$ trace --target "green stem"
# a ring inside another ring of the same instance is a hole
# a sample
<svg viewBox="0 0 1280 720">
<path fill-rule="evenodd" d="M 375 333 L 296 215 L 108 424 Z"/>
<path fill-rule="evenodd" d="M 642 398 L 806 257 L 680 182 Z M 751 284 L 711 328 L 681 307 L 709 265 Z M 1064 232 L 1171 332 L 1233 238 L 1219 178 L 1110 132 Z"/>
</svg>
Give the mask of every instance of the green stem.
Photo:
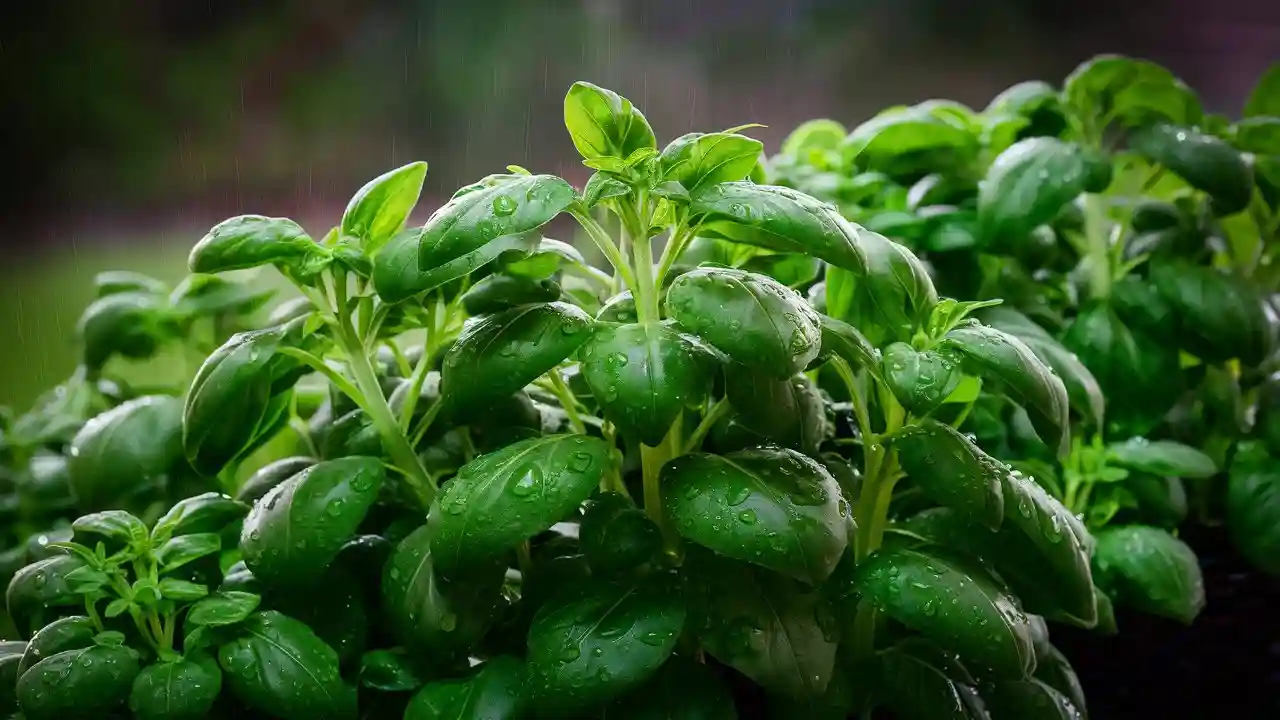
<svg viewBox="0 0 1280 720">
<path fill-rule="evenodd" d="M 363 394 L 344 377 L 317 357 L 301 349 L 287 346 L 279 348 L 280 354 L 296 359 L 309 367 L 313 370 L 323 375 L 341 391 L 359 405 L 363 406 L 366 402 Z"/>
<path fill-rule="evenodd" d="M 1112 278 L 1111 258 L 1109 238 L 1109 225 L 1105 198 L 1097 194 L 1086 194 L 1085 199 L 1085 226 L 1088 245 L 1088 265 L 1090 294 L 1095 299 L 1104 299 L 1109 296 Z"/>
<path fill-rule="evenodd" d="M 517 552 L 518 566 L 521 573 L 521 577 L 522 583 L 527 583 L 531 573 L 533 565 L 530 544 L 527 540 L 517 545 Z"/>
<path fill-rule="evenodd" d="M 679 442 L 681 419 L 678 417 L 665 438 L 656 448 L 641 443 L 640 448 L 642 467 L 644 505 L 647 513 L 660 530 L 668 553 L 673 556 L 677 555 L 679 550 L 679 537 L 669 523 L 663 504 L 660 483 L 660 471 L 662 466 L 673 457 L 672 445 Z"/>
<path fill-rule="evenodd" d="M 677 227 L 673 230 L 671 238 L 666 245 L 660 258 L 655 278 L 659 288 L 664 283 L 666 276 L 674 263 L 682 253 L 685 246 L 694 235 L 693 230 Z"/>
<path fill-rule="evenodd" d="M 104 628 L 101 618 L 96 609 L 96 600 L 87 596 L 83 599 L 87 615 L 91 620 L 95 628 L 98 632 L 102 632 Z"/>
<path fill-rule="evenodd" d="M 602 252 L 629 289 L 635 290 L 636 280 L 631 271 L 625 258 L 613 240 L 600 224 L 584 209 L 575 206 L 570 208 L 570 213 L 586 231 L 591 239 Z"/>
<path fill-rule="evenodd" d="M 713 404 L 707 412 L 684 445 L 679 454 L 686 454 L 698 450 L 706 436 L 718 421 L 727 415 L 732 409 L 727 400 L 722 400 Z"/>
<path fill-rule="evenodd" d="M 870 660 L 875 650 L 875 634 L 877 617 L 877 611 L 874 605 L 866 600 L 861 600 L 858 604 L 854 621 L 853 636 L 853 646 L 854 668 L 860 667 Z"/>
<path fill-rule="evenodd" d="M 623 204 L 623 221 L 632 245 L 635 283 L 633 287 L 637 312 L 637 320 L 641 323 L 657 322 L 660 318 L 658 303 L 658 288 L 655 280 L 653 263 L 651 242 L 640 218 L 631 207 Z"/>
<path fill-rule="evenodd" d="M 400 414 L 399 425 L 403 430 L 407 432 L 415 412 L 422 386 L 432 364 L 434 352 L 433 343 L 425 342 L 422 354 L 413 370 L 410 381 L 411 385 Z"/>
<path fill-rule="evenodd" d="M 586 434 L 586 427 L 578 411 L 576 398 L 572 392 L 565 383 L 558 369 L 554 368 L 546 374 L 561 404 L 567 415 L 571 425 L 577 434 Z"/>
</svg>

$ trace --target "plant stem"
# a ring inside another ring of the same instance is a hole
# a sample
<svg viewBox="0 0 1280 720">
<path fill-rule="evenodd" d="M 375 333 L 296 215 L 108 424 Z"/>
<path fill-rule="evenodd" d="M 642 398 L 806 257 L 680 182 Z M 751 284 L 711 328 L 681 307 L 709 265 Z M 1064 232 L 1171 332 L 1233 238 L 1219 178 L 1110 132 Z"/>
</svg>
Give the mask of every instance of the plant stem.
<svg viewBox="0 0 1280 720">
<path fill-rule="evenodd" d="M 577 409 L 577 401 L 571 390 L 566 385 L 558 369 L 553 368 L 547 375 L 572 427 L 577 434 L 586 434 L 586 428 Z"/>
<path fill-rule="evenodd" d="M 401 410 L 399 425 L 407 433 L 414 414 L 425 377 L 431 366 L 435 349 L 433 341 L 429 338 L 424 343 L 423 352 L 411 375 L 411 386 Z"/>
<path fill-rule="evenodd" d="M 625 258 L 604 228 L 587 212 L 579 207 L 570 207 L 570 214 L 577 220 L 614 268 L 615 272 L 620 275 L 626 286 L 634 292 L 636 281 Z"/>
<path fill-rule="evenodd" d="M 87 596 L 83 599 L 87 615 L 91 620 L 95 628 L 98 632 L 102 632 L 104 628 L 102 621 L 96 609 L 96 600 Z"/>
<path fill-rule="evenodd" d="M 660 318 L 658 303 L 658 288 L 655 281 L 651 242 L 642 226 L 640 220 L 629 207 L 624 206 L 624 223 L 627 229 L 627 234 L 631 239 L 635 277 L 634 291 L 637 313 L 637 320 L 641 323 L 657 322 Z"/>
<path fill-rule="evenodd" d="M 1111 259 L 1108 222 L 1105 198 L 1097 194 L 1086 194 L 1085 199 L 1085 226 L 1088 245 L 1088 253 L 1087 257 L 1090 295 L 1095 299 L 1104 299 L 1109 296 L 1111 284 Z"/>
<path fill-rule="evenodd" d="M 679 454 L 686 454 L 698 450 L 705 437 L 718 421 L 729 413 L 732 409 L 727 401 L 721 400 L 711 406 L 682 448 Z"/>
<path fill-rule="evenodd" d="M 677 417 L 667 435 L 658 446 L 652 447 L 641 443 L 640 448 L 642 467 L 644 505 L 646 512 L 661 531 L 667 552 L 674 557 L 679 552 L 679 537 L 669 523 L 663 504 L 660 483 L 660 471 L 662 466 L 674 456 L 673 447 L 679 444 L 681 432 L 681 418 Z"/>
<path fill-rule="evenodd" d="M 684 247 L 693 236 L 695 231 L 680 226 L 673 229 L 672 235 L 663 250 L 655 278 L 660 288 L 671 267 L 683 251 Z"/>
</svg>

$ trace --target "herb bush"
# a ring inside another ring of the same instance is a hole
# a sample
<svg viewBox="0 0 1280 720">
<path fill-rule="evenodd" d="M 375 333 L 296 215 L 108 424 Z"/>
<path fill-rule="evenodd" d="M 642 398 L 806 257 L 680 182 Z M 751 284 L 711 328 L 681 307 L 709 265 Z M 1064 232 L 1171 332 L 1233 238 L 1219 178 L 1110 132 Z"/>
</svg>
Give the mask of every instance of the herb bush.
<svg viewBox="0 0 1280 720">
<path fill-rule="evenodd" d="M 84 367 L 27 413 L 0 426 L 10 640 L 0 644 L 0 710 L 27 718 L 366 717 L 445 718 L 592 717 L 842 717 L 887 711 L 900 718 L 1082 718 L 1086 701 L 1068 661 L 1050 644 L 1048 622 L 1113 631 L 1112 600 L 1189 621 L 1201 598 L 1195 556 L 1171 532 L 1186 514 L 1185 479 L 1208 517 L 1221 468 L 1231 468 L 1226 514 L 1250 555 L 1273 570 L 1277 509 L 1267 363 L 1274 343 L 1267 293 L 1280 155 L 1274 71 L 1237 125 L 1202 113 L 1192 93 L 1165 71 L 1141 61 L 1105 57 L 1083 65 L 1059 91 L 1035 82 L 1014 87 L 981 113 L 941 101 L 888 111 L 849 133 L 828 120 L 805 124 L 769 162 L 745 127 L 680 136 L 660 149 L 644 114 L 617 93 L 577 82 L 565 97 L 565 126 L 592 175 L 583 188 L 514 166 L 461 189 L 421 227 L 403 228 L 424 183 L 426 163 L 407 164 L 366 184 L 319 243 L 289 219 L 247 215 L 220 222 L 190 252 L 191 277 L 177 291 L 135 274 L 108 274 L 81 325 Z M 113 379 L 113 362 L 145 362 L 171 348 L 205 357 L 185 389 L 133 388 Z M 271 265 L 302 294 L 253 322 L 268 296 L 220 274 Z M 541 229 L 567 213 L 610 265 L 603 271 Z"/>
</svg>

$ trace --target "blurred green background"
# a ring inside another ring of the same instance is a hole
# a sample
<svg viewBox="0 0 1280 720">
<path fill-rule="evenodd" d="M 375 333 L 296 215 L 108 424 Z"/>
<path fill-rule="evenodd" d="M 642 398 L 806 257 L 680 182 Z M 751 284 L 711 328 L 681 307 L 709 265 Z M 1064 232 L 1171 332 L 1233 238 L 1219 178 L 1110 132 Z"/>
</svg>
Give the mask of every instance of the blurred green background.
<svg viewBox="0 0 1280 720">
<path fill-rule="evenodd" d="M 75 321 L 92 294 L 90 279 L 100 269 L 129 268 L 177 281 L 190 246 L 216 221 L 244 212 L 293 216 L 318 236 L 336 221 L 352 191 L 383 170 L 419 158 L 431 162 L 425 196 L 414 217 L 422 219 L 457 187 L 512 163 L 582 182 L 587 178 L 561 125 L 561 99 L 570 82 L 581 78 L 616 89 L 642 107 L 661 138 L 755 121 L 769 126 L 755 131 L 771 152 L 791 128 L 809 117 L 828 116 L 853 125 L 885 106 L 943 96 L 981 107 L 1000 89 L 1026 78 L 1060 81 L 1079 61 L 1100 51 L 1141 55 L 1165 64 L 1199 90 L 1209 108 L 1233 114 L 1252 81 L 1280 49 L 1280 4 L 1233 0 L 1169 3 L 1084 0 L 1070 3 L 1017 0 L 552 0 L 389 1 L 261 0 L 87 0 L 82 2 L 8 3 L 0 13 L 0 84 L 7 100 L 0 121 L 0 156 L 6 160 L 0 208 L 0 403 L 25 408 L 41 389 L 69 375 L 76 361 Z"/>
</svg>

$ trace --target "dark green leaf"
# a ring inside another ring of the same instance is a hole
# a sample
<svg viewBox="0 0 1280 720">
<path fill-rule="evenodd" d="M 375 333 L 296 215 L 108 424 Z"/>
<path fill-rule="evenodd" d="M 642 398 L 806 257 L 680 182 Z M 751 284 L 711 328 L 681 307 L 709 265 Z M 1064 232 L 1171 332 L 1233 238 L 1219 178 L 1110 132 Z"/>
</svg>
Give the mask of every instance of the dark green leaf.
<svg viewBox="0 0 1280 720">
<path fill-rule="evenodd" d="M 820 464 L 797 452 L 778 448 L 761 448 L 720 456 L 701 453 L 681 456 L 662 467 L 665 506 L 684 537 L 732 558 L 754 563 L 811 584 L 820 584 L 831 574 L 846 546 L 851 523 L 850 509 L 834 479 Z"/>
<path fill-rule="evenodd" d="M 880 656 L 880 678 L 885 687 L 884 701 L 906 720 L 986 720 L 988 716 L 967 672 L 952 655 L 922 638 L 910 638 L 884 651 Z"/>
<path fill-rule="evenodd" d="M 673 421 L 687 405 L 697 405 L 709 390 L 715 365 L 714 358 L 701 343 L 666 323 L 630 324 L 601 327 L 580 350 L 582 376 L 607 418 L 616 425 L 625 437 L 634 437 L 651 446 L 657 446 L 666 435 Z"/>
<path fill-rule="evenodd" d="M 1152 263 L 1151 280 L 1163 299 L 1174 308 L 1179 320 L 1177 339 L 1180 345 L 1200 358 L 1210 362 L 1222 362 L 1235 358 L 1250 366 L 1260 363 L 1270 354 L 1274 346 L 1274 330 L 1258 289 L 1245 279 L 1227 275 L 1214 268 L 1173 261 Z"/>
<path fill-rule="evenodd" d="M 936 502 L 955 509 L 970 519 L 994 530 L 1000 528 L 1006 513 L 1002 479 L 1011 472 L 1007 466 L 983 452 L 973 443 L 951 427 L 927 418 L 917 425 L 909 426 L 893 438 L 893 445 L 897 448 L 900 464 L 911 480 Z"/>
<path fill-rule="evenodd" d="M 361 248 L 364 253 L 371 255 L 379 249 L 401 229 L 418 200 L 427 171 L 427 162 L 418 161 L 388 172 L 372 180 L 359 189 L 350 201 L 342 218 L 340 234 L 359 239 Z"/>
<path fill-rule="evenodd" d="M 524 704 L 523 689 L 526 673 L 522 663 L 513 657 L 501 656 L 484 663 L 475 675 L 464 680 L 449 680 L 433 682 L 422 688 L 411 700 L 405 711 L 404 720 L 515 720 L 523 715 Z"/>
<path fill-rule="evenodd" d="M 1244 107 L 1244 117 L 1268 116 L 1280 117 L 1280 63 L 1272 63 L 1259 79 L 1252 91 Z"/>
<path fill-rule="evenodd" d="M 579 528 L 580 547 L 593 572 L 605 575 L 616 574 L 636 569 L 658 556 L 662 543 L 658 528 L 645 512 L 618 492 L 604 492 L 592 499 L 588 505 Z"/>
<path fill-rule="evenodd" d="M 721 132 L 717 133 L 689 133 L 673 140 L 661 153 L 659 164 L 663 180 L 679 182 L 690 194 L 704 187 L 724 182 L 732 182 L 746 180 L 760 158 L 764 146 L 760 141 L 734 133 Z"/>
<path fill-rule="evenodd" d="M 862 247 L 865 230 L 844 220 L 836 208 L 791 188 L 742 182 L 731 182 L 705 186 L 691 196 L 690 222 L 702 221 L 700 234 L 778 251 L 803 253 L 818 257 L 834 265 L 861 272 L 866 266 L 866 255 Z"/>
<path fill-rule="evenodd" d="M 873 554 L 857 568 L 855 586 L 860 596 L 874 604 L 896 620 L 922 633 L 942 646 L 1003 675 L 1020 677 L 1034 669 L 1035 663 L 1029 621 L 1014 597 L 977 565 L 970 566 L 958 560 L 915 549 L 900 548 L 891 550 L 883 549 Z"/>
<path fill-rule="evenodd" d="M 925 267 L 909 249 L 876 233 L 862 231 L 859 235 L 859 244 L 867 261 L 865 274 L 838 267 L 829 268 L 826 277 L 828 314 L 856 326 L 877 348 L 894 340 L 910 342 L 917 329 L 924 326 L 938 300 L 936 290 Z"/>
<path fill-rule="evenodd" d="M 160 483 L 181 458 L 182 408 L 180 399 L 168 396 L 146 396 L 129 401 L 91 419 L 72 439 L 68 472 L 80 506 L 87 508 L 107 507 L 118 504 L 135 491 Z"/>
<path fill-rule="evenodd" d="M 1144 438 L 1136 437 L 1107 447 L 1107 453 L 1109 462 L 1124 467 L 1156 475 L 1195 479 L 1202 479 L 1210 477 L 1217 473 L 1217 467 L 1212 458 L 1195 448 L 1170 440 L 1149 441 Z"/>
<path fill-rule="evenodd" d="M 1127 127 L 1157 119 L 1182 124 L 1194 124 L 1200 121 L 1202 109 L 1194 93 L 1166 69 L 1152 62 L 1113 55 L 1099 55 L 1081 64 L 1065 80 L 1063 94 L 1066 103 L 1095 134 L 1101 134 L 1100 120 L 1118 120 Z"/>
<path fill-rule="evenodd" d="M 84 560 L 73 555 L 56 555 L 25 566 L 16 573 L 10 581 L 6 591 L 6 605 L 9 616 L 20 630 L 31 632 L 43 626 L 46 609 L 57 606 L 80 605 L 83 599 L 71 591 L 66 578 L 72 571 L 85 566 Z"/>
<path fill-rule="evenodd" d="M 684 626 L 686 611 L 682 598 L 664 578 L 653 578 L 628 584 L 597 582 L 563 593 L 542 606 L 533 619 L 528 636 L 529 686 L 533 701 L 543 712 L 559 716 L 606 702 L 647 680 L 668 659 Z"/>
<path fill-rule="evenodd" d="M 987 116 L 1003 114 L 1024 118 L 1030 122 L 1023 128 L 1018 129 L 1019 137 L 1057 136 L 1065 129 L 1067 124 L 1062 106 L 1060 93 L 1047 83 L 1040 81 L 1027 81 L 1013 85 L 996 96 L 989 104 L 984 112 Z"/>
<path fill-rule="evenodd" d="M 579 80 L 572 85 L 564 100 L 564 118 L 566 127 L 575 146 L 584 159 L 615 158 L 623 161 L 644 148 L 656 149 L 655 136 L 643 113 L 628 100 L 613 91 Z"/>
<path fill-rule="evenodd" d="M 1107 527 L 1096 534 L 1097 546 L 1092 562 L 1099 583 L 1119 604 L 1190 625 L 1203 607 L 1205 600 L 1203 581 L 1197 559 L 1190 547 L 1164 530 L 1140 525 Z"/>
<path fill-rule="evenodd" d="M 735 363 L 726 366 L 726 397 L 735 411 L 734 420 L 744 427 L 781 446 L 793 448 L 810 455 L 816 455 L 820 445 L 834 434 L 834 427 L 829 418 L 823 396 L 816 385 L 805 374 L 798 374 L 789 379 L 782 380 Z"/>
<path fill-rule="evenodd" d="M 978 210 L 980 232 L 984 242 L 1000 248 L 1012 248 L 1025 241 L 1025 237 L 1036 227 L 1054 219 L 1065 206 L 1084 192 L 1102 192 L 1110 182 L 1110 166 L 1106 160 L 1075 144 L 1048 137 L 1037 137 L 1023 140 L 1006 149 L 993 163 L 980 187 Z"/>
<path fill-rule="evenodd" d="M 77 335 L 82 346 L 84 364 L 90 369 L 98 369 L 115 355 L 136 359 L 144 359 L 153 355 L 166 338 L 173 335 L 169 315 L 162 298 L 148 293 L 130 292 L 110 295 L 96 300 L 87 307 L 77 323 Z"/>
<path fill-rule="evenodd" d="M 788 378 L 806 367 L 818 354 L 821 348 L 820 319 L 800 294 L 766 276 L 734 269 L 704 267 L 677 277 L 668 289 L 666 303 L 668 313 L 685 329 L 697 335 L 738 362 L 780 378 Z"/>
<path fill-rule="evenodd" d="M 193 658 L 182 658 L 170 661 L 158 662 L 143 669 L 134 680 L 128 703 L 134 717 L 140 720 L 199 720 L 206 717 L 216 700 L 222 685 L 222 674 L 213 658 L 206 655 L 200 655 Z"/>
<path fill-rule="evenodd" d="M 203 626 L 216 626 L 233 625 L 249 617 L 257 607 L 261 599 L 257 594 L 233 590 L 222 590 L 199 601 L 192 606 L 186 618 L 188 624 Z"/>
<path fill-rule="evenodd" d="M 977 138 L 966 124 L 947 114 L 936 112 L 927 102 L 916 106 L 891 108 L 854 128 L 841 144 L 841 152 L 846 163 L 853 164 L 861 169 L 882 170 L 891 174 L 946 167 L 957 161 L 971 157 L 976 150 Z"/>
<path fill-rule="evenodd" d="M 216 533 L 194 533 L 176 536 L 159 548 L 156 554 L 156 558 L 162 572 L 168 572 L 200 558 L 218 552 L 221 548 L 221 536 Z"/>
<path fill-rule="evenodd" d="M 33 720 L 87 720 L 101 718 L 124 704 L 139 669 L 136 651 L 122 647 L 91 646 L 84 648 L 64 651 L 45 658 L 26 671 L 18 680 L 16 692 L 24 717 Z"/>
<path fill-rule="evenodd" d="M 241 625 L 238 638 L 221 646 L 218 651 L 219 663 L 226 675 L 226 684 L 234 696 L 250 708 L 287 720 L 307 720 L 323 718 L 346 718 L 355 716 L 356 692 L 340 678 L 337 653 L 314 634 L 305 624 L 274 611 L 255 613 Z"/>
<path fill-rule="evenodd" d="M 987 700 L 992 720 L 1080 720 L 1084 717 L 1065 695 L 1044 682 L 1035 678 L 1004 680 L 984 689 L 983 696 Z"/>
<path fill-rule="evenodd" d="M 380 461 L 366 457 L 350 457 L 320 463 L 307 469 L 274 488 L 255 505 L 244 522 L 241 537 L 241 549 L 246 563 L 255 576 L 270 585 L 285 587 L 305 584 L 316 579 L 333 560 L 344 543 L 354 535 L 374 502 L 385 479 L 385 472 Z"/>
<path fill-rule="evenodd" d="M 1247 207 L 1252 197 L 1253 179 L 1251 171 L 1240 152 L 1224 141 L 1189 127 L 1181 127 L 1164 123 L 1159 123 L 1133 131 L 1128 137 L 1129 148 L 1176 174 L 1192 186 L 1207 193 L 1213 198 L 1215 210 L 1219 215 L 1230 215 Z"/>
<path fill-rule="evenodd" d="M 395 304 L 477 270 L 504 255 L 528 256 L 538 246 L 539 234 L 533 231 L 500 237 L 465 254 L 440 268 L 419 269 L 419 246 L 424 233 L 423 228 L 411 228 L 396 234 L 375 256 L 372 277 L 375 289 L 382 301 Z"/>
<path fill-rule="evenodd" d="M 444 355 L 440 386 L 441 398 L 455 412 L 479 412 L 494 402 L 516 392 L 563 361 L 591 337 L 593 326 L 593 319 L 577 307 L 566 303 L 554 303 L 522 306 L 472 321 Z"/>
<path fill-rule="evenodd" d="M 1272 458 L 1255 445 L 1242 445 L 1230 470 L 1226 504 L 1227 526 L 1236 545 L 1254 565 L 1273 575 L 1280 575 L 1280 470 Z"/>
<path fill-rule="evenodd" d="M 216 225 L 193 247 L 188 260 L 189 271 L 196 273 L 217 273 L 272 264 L 288 267 L 297 267 L 322 257 L 326 251 L 311 239 L 298 223 L 286 218 L 273 218 L 256 215 L 244 215 L 225 220 Z"/>
<path fill-rule="evenodd" d="M 1026 409 L 1039 436 L 1050 449 L 1064 455 L 1070 442 L 1067 392 L 1062 380 L 1017 337 L 975 322 L 962 324 L 947 334 L 940 345 L 960 355 L 966 373 L 1000 382 L 1009 395 Z"/>
<path fill-rule="evenodd" d="M 1074 670 L 1064 655 L 1056 648 L 1050 645 L 1045 648 L 1037 650 L 1037 663 L 1035 677 L 1064 696 L 1079 713 L 1081 717 L 1088 718 L 1084 691 Z"/>
<path fill-rule="evenodd" d="M 469 567 L 466 573 L 447 578 L 434 568 L 429 529 L 424 526 L 409 534 L 396 548 L 384 567 L 382 583 L 382 605 L 386 620 L 394 636 L 408 648 L 443 655 L 468 648 L 482 637 L 495 618 L 504 572 L 502 564 L 482 563 Z"/>
<path fill-rule="evenodd" d="M 475 315 L 499 312 L 520 305 L 550 302 L 559 299 L 561 292 L 560 285 L 554 280 L 549 278 L 537 279 L 520 275 L 512 275 L 504 273 L 495 273 L 480 280 L 461 296 L 461 301 L 468 314 Z"/>
<path fill-rule="evenodd" d="M 81 616 L 72 616 L 57 619 L 41 628 L 33 635 L 23 651 L 14 681 L 37 663 L 44 659 L 65 651 L 87 648 L 93 646 L 97 628 L 89 617 Z"/>
<path fill-rule="evenodd" d="M 821 315 L 823 354 L 836 356 L 845 361 L 855 373 L 865 368 L 874 376 L 879 377 L 880 353 L 860 331 L 847 323 L 825 315 Z"/>
<path fill-rule="evenodd" d="M 385 692 L 404 692 L 414 690 L 423 684 L 407 652 L 399 647 L 387 650 L 375 650 L 367 652 L 362 656 L 359 676 L 361 685 Z"/>
<path fill-rule="evenodd" d="M 72 523 L 76 541 L 84 547 L 93 547 L 99 542 L 105 542 L 109 545 L 123 546 L 145 543 L 149 534 L 144 523 L 128 512 L 121 510 L 108 510 L 81 516 Z"/>
<path fill-rule="evenodd" d="M 788 578 L 703 551 L 688 553 L 685 566 L 690 592 L 690 625 L 708 654 L 742 673 L 772 692 L 795 698 L 811 698 L 821 695 L 831 681 L 835 662 L 838 627 L 834 613 L 824 595 Z"/>
<path fill-rule="evenodd" d="M 473 561 L 489 559 L 512 549 L 521 542 L 559 522 L 573 511 L 598 487 L 602 476 L 611 461 L 609 444 L 600 439 L 582 435 L 550 435 L 521 441 L 475 459 L 461 468 L 454 479 L 447 483 L 431 508 L 427 525 L 436 564 L 447 571 L 469 566 Z"/>
<path fill-rule="evenodd" d="M 244 517 L 249 511 L 248 505 L 225 494 L 214 492 L 208 492 L 181 500 L 157 520 L 151 534 L 153 539 L 161 540 L 163 538 L 188 534 L 220 532 L 235 521 Z"/>
<path fill-rule="evenodd" d="M 272 289 L 257 288 L 241 283 L 233 282 L 216 275 L 193 274 L 188 276 L 171 292 L 170 301 L 178 315 L 188 318 L 213 316 L 230 313 L 248 314 L 262 307 L 276 292 Z"/>
<path fill-rule="evenodd" d="M 634 691 L 617 700 L 605 710 L 601 717 L 605 720 L 669 720 L 673 718 L 684 720 L 736 720 L 737 716 L 732 696 L 719 678 L 705 665 L 674 655 L 657 672 L 649 681 Z"/>
<path fill-rule="evenodd" d="M 235 495 L 236 500 L 250 504 L 256 503 L 260 499 L 271 489 L 285 480 L 310 467 L 317 462 L 315 458 L 300 456 L 295 456 L 274 461 L 260 468 L 241 484 Z"/>
<path fill-rule="evenodd" d="M 954 392 L 962 377 L 958 362 L 949 354 L 927 351 L 921 352 L 906 343 L 898 342 L 890 345 L 884 351 L 882 372 L 893 394 L 906 409 L 917 415 L 924 416 L 940 405 Z"/>
</svg>

